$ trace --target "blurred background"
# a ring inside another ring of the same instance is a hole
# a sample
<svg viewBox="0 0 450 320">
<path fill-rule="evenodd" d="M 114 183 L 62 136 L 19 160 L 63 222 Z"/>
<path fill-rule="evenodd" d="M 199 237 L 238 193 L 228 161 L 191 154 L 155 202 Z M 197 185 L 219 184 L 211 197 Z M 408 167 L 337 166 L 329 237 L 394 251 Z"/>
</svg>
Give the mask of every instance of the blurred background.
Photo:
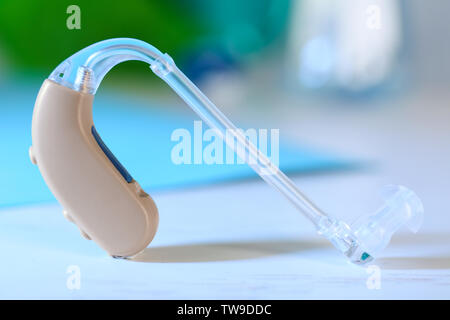
<svg viewBox="0 0 450 320">
<path fill-rule="evenodd" d="M 31 143 L 30 128 L 33 103 L 41 83 L 60 62 L 79 50 L 97 41 L 115 37 L 131 37 L 141 39 L 170 54 L 185 73 L 239 126 L 262 128 L 279 128 L 282 142 L 286 142 L 286 154 L 291 154 L 289 171 L 303 173 L 318 170 L 350 168 L 369 171 L 389 180 L 400 181 L 422 191 L 434 188 L 448 190 L 450 177 L 447 167 L 450 111 L 448 107 L 450 71 L 449 1 L 391 0 L 262 0 L 246 1 L 168 0 L 129 0 L 125 2 L 93 1 L 16 1 L 2 0 L 0 4 L 0 100 L 3 164 L 2 175 L 21 182 L 15 186 L 3 186 L 3 205 L 44 200 L 51 196 L 32 191 L 45 188 L 36 169 L 22 162 Z M 148 175 L 143 184 L 149 187 L 173 187 L 187 182 L 208 183 L 226 178 L 227 173 L 212 170 L 200 181 L 197 170 L 188 176 L 153 185 L 150 177 L 160 174 L 159 163 L 148 149 L 156 143 L 159 149 L 171 144 L 168 134 L 175 126 L 190 126 L 195 116 L 168 87 L 139 62 L 127 62 L 118 66 L 107 75 L 96 96 L 95 117 L 104 139 L 136 176 Z M 70 28 L 76 21 L 68 7 L 74 4 L 80 8 L 79 27 Z M 155 122 L 168 124 L 152 132 Z M 28 194 L 19 193 L 24 184 L 29 186 Z M 123 132 L 117 133 L 118 122 L 125 126 Z M 237 172 L 233 179 L 246 174 Z M 141 134 L 145 136 L 143 148 Z M 283 151 L 280 160 L 283 167 Z"/>
<path fill-rule="evenodd" d="M 53 297 L 236 298 L 387 298 L 448 298 L 449 283 L 450 187 L 450 0 L 210 0 L 44 1 L 0 0 L 0 243 L 3 256 L 0 297 Z M 96 127 L 103 140 L 158 205 L 160 213 L 160 229 L 148 250 L 149 265 L 109 259 L 95 243 L 81 240 L 77 227 L 66 222 L 57 203 L 29 158 L 33 106 L 42 83 L 63 60 L 94 42 L 116 37 L 132 37 L 149 43 L 172 56 L 180 69 L 240 128 L 280 129 L 280 166 L 322 210 L 350 223 L 362 213 L 373 212 L 380 204 L 379 190 L 384 184 L 402 184 L 415 191 L 425 204 L 425 223 L 420 235 L 395 235 L 393 243 L 377 262 L 383 269 L 383 290 L 366 290 L 367 274 L 365 269 L 351 269 L 342 258 L 286 200 L 259 179 L 242 181 L 256 176 L 246 165 L 175 165 L 171 160 L 171 133 L 178 128 L 192 129 L 197 116 L 142 62 L 121 63 L 107 74 L 96 94 L 93 113 Z M 83 267 L 83 291 L 67 291 L 65 269 L 74 263 Z"/>
<path fill-rule="evenodd" d="M 400 87 L 430 83 L 444 83 L 449 79 L 449 65 L 443 63 L 450 46 L 446 40 L 448 4 L 441 0 L 429 5 L 420 1 L 355 0 L 329 1 L 292 0 L 231 1 L 181 0 L 160 1 L 152 0 L 134 0 L 113 4 L 103 1 L 78 1 L 76 5 L 81 9 L 79 28 L 69 29 L 67 23 L 74 22 L 67 10 L 73 2 L 67 1 L 52 2 L 12 1 L 5 0 L 0 3 L 1 33 L 1 63 L 3 80 L 12 76 L 39 77 L 52 71 L 58 63 L 80 49 L 94 42 L 114 37 L 132 37 L 142 39 L 171 54 L 190 77 L 200 82 L 214 74 L 241 72 L 245 74 L 263 68 L 270 68 L 272 85 L 313 88 L 331 88 L 346 93 L 360 93 L 384 87 Z M 117 68 L 117 74 L 128 75 L 145 74 L 145 69 L 132 62 Z"/>
</svg>

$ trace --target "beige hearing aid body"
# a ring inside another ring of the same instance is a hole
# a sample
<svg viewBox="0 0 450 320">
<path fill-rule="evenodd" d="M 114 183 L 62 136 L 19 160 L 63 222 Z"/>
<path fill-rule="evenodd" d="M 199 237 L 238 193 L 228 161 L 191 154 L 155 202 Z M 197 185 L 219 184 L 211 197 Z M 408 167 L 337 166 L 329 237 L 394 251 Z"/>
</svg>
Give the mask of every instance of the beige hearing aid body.
<svg viewBox="0 0 450 320">
<path fill-rule="evenodd" d="M 30 149 L 31 158 L 38 166 L 48 186 L 63 207 L 65 216 L 79 227 L 83 235 L 93 240 L 111 255 L 117 257 L 128 257 L 140 252 L 150 243 L 155 234 L 158 223 L 158 211 L 152 198 L 144 192 L 136 181 L 127 181 L 103 150 L 93 133 L 92 107 L 94 98 L 92 94 L 76 91 L 46 79 L 41 88 L 35 105 L 32 123 L 32 141 L 33 145 Z"/>
</svg>

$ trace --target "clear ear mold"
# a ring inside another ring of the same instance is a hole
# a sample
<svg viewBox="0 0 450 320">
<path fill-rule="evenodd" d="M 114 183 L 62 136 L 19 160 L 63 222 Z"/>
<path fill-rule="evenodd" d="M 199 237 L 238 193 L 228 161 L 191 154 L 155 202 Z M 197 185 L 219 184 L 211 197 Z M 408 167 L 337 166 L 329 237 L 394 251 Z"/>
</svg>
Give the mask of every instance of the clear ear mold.
<svg viewBox="0 0 450 320">
<path fill-rule="evenodd" d="M 351 227 L 344 222 L 325 218 L 321 223 L 319 233 L 322 234 L 332 242 L 335 246 L 341 252 L 354 263 L 359 264 L 365 264 L 371 261 L 381 253 L 388 245 L 393 234 L 403 226 L 408 227 L 412 232 L 416 233 L 422 224 L 424 211 L 422 203 L 415 193 L 403 186 L 388 185 L 382 191 L 382 196 L 385 202 L 375 213 L 361 216 Z"/>
<path fill-rule="evenodd" d="M 129 60 L 138 60 L 148 63 L 154 73 L 168 84 L 192 109 L 201 119 L 222 136 L 223 140 L 235 151 L 245 152 L 245 158 L 247 162 L 265 181 L 273 186 L 278 190 L 306 217 L 315 225 L 319 234 L 325 237 L 352 262 L 358 264 L 365 264 L 377 257 L 388 244 L 393 234 L 402 226 L 406 226 L 414 232 L 418 231 L 423 219 L 423 207 L 421 201 L 414 192 L 402 186 L 387 186 L 382 193 L 384 203 L 375 213 L 362 216 L 353 224 L 349 225 L 330 216 L 322 211 L 299 190 L 291 180 L 247 139 L 219 109 L 179 70 L 169 55 L 161 53 L 158 49 L 140 40 L 125 38 L 100 41 L 78 52 L 64 61 L 52 73 L 48 79 L 73 90 L 91 94 L 95 93 L 101 81 L 108 71 L 118 63 Z M 235 143 L 225 137 L 227 131 L 234 135 Z"/>
</svg>

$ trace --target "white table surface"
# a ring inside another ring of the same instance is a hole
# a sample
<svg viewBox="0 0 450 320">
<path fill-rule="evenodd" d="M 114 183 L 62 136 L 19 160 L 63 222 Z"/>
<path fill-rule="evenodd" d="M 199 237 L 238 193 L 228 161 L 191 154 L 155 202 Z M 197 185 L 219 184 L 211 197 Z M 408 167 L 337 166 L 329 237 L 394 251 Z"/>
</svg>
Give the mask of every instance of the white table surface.
<svg viewBox="0 0 450 320">
<path fill-rule="evenodd" d="M 312 225 L 275 191 L 263 182 L 258 180 L 152 194 L 160 210 L 160 226 L 152 245 L 135 261 L 115 260 L 109 257 L 92 242 L 81 238 L 76 227 L 65 221 L 58 204 L 45 204 L 23 207 L 5 208 L 0 211 L 0 247 L 2 258 L 0 269 L 0 298 L 52 298 L 75 299 L 85 298 L 190 299 L 322 299 L 356 299 L 450 298 L 450 173 L 449 166 L 450 110 L 444 93 L 428 92 L 388 101 L 391 105 L 362 110 L 323 108 L 298 108 L 298 112 L 287 112 L 281 103 L 276 115 L 268 117 L 290 137 L 357 157 L 373 160 L 373 165 L 366 169 L 352 172 L 328 173 L 293 177 L 298 186 L 324 210 L 349 222 L 360 214 L 372 211 L 381 203 L 376 191 L 386 183 L 401 183 L 416 191 L 424 202 L 426 217 L 422 230 L 415 235 L 405 230 L 398 233 L 382 256 L 373 262 L 380 270 L 380 289 L 371 289 L 366 285 L 374 270 L 351 265 L 327 241 L 316 235 Z M 67 286 L 69 265 L 80 269 L 80 289 L 70 290 Z"/>
</svg>

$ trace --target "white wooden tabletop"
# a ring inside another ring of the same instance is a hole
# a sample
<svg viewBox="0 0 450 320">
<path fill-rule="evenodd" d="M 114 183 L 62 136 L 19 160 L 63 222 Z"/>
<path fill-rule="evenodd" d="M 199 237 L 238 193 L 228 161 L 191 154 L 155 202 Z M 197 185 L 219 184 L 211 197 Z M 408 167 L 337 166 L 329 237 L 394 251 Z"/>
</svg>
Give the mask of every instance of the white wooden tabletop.
<svg viewBox="0 0 450 320">
<path fill-rule="evenodd" d="M 263 182 L 258 180 L 152 194 L 160 210 L 160 226 L 154 241 L 135 261 L 115 260 L 109 257 L 92 242 L 82 238 L 75 226 L 65 221 L 59 204 L 47 204 L 1 209 L 0 250 L 3 258 L 0 267 L 0 298 L 71 298 L 204 299 L 335 299 L 357 299 L 450 298 L 450 172 L 449 167 L 450 109 L 446 100 L 431 92 L 390 102 L 392 106 L 355 111 L 325 108 L 308 112 L 299 107 L 298 114 L 289 113 L 280 107 L 274 126 L 281 125 L 289 136 L 343 153 L 374 161 L 365 169 L 351 172 L 329 173 L 293 177 L 298 186 L 325 211 L 349 222 L 358 216 L 375 210 L 381 200 L 377 193 L 384 184 L 393 183 L 404 184 L 417 192 L 425 206 L 425 223 L 418 234 L 410 234 L 405 229 L 395 235 L 389 248 L 368 267 L 353 266 L 325 240 L 316 234 L 311 224 L 274 190 Z M 79 275 L 79 287 L 74 280 L 74 275 Z"/>
</svg>

